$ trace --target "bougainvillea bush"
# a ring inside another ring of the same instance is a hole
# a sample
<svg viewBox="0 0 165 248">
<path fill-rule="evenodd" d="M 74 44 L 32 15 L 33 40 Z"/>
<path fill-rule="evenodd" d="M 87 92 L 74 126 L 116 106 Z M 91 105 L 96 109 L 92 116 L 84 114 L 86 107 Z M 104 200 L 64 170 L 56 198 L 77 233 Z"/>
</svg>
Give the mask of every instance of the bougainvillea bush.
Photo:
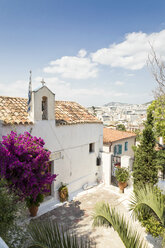
<svg viewBox="0 0 165 248">
<path fill-rule="evenodd" d="M 18 135 L 17 133 L 12 131 L 9 135 L 2 137 L 2 141 L 0 144 L 0 168 L 1 178 L 5 178 L 8 183 L 8 187 L 18 195 L 21 200 L 28 199 L 29 197 L 35 201 L 39 194 L 43 194 L 49 191 L 47 185 L 52 183 L 55 179 L 57 175 L 49 173 L 48 170 L 48 164 L 49 160 L 50 152 L 44 148 L 44 142 L 42 138 L 33 137 L 30 133 L 26 132 Z"/>
</svg>

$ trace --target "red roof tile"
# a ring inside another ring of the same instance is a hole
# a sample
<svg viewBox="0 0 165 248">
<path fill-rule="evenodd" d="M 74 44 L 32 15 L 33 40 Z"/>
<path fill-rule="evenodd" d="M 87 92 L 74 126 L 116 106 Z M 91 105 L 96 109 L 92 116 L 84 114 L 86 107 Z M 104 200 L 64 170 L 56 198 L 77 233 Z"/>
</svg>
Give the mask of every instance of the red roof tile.
<svg viewBox="0 0 165 248">
<path fill-rule="evenodd" d="M 68 125 L 82 123 L 102 123 L 101 121 L 96 118 L 96 117 L 89 113 L 87 109 L 75 102 L 63 101 L 55 101 L 55 117 L 57 125 Z M 28 119 L 27 106 L 27 99 L 25 98 L 13 97 L 8 97 L 0 96 L 0 120 L 5 124 L 32 124 L 32 121 Z"/>
<path fill-rule="evenodd" d="M 103 131 L 103 143 L 106 144 L 111 143 L 109 142 L 114 142 L 120 140 L 129 138 L 134 137 L 136 137 L 136 134 L 132 132 L 121 131 L 108 128 L 104 128 Z"/>
</svg>

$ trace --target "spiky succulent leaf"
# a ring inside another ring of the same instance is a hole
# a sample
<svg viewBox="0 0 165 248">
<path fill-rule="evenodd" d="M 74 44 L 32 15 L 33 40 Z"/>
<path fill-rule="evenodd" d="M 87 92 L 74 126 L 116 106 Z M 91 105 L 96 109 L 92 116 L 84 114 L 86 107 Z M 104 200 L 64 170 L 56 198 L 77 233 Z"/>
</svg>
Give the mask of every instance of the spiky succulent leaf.
<svg viewBox="0 0 165 248">
<path fill-rule="evenodd" d="M 30 239 L 30 244 L 28 248 L 89 248 L 91 243 L 87 240 L 83 240 L 70 233 L 69 230 L 65 231 L 64 231 L 63 227 L 59 226 L 55 223 L 51 221 L 47 221 L 45 222 L 37 222 L 30 225 L 28 231 L 29 229 Z"/>
<path fill-rule="evenodd" d="M 126 248 L 147 248 L 147 244 L 146 244 L 145 240 L 143 240 L 140 234 L 136 229 L 135 231 L 133 227 L 131 224 L 126 218 L 124 215 L 118 213 L 114 208 L 110 207 L 108 203 L 102 202 L 96 204 L 93 215 L 93 226 L 102 226 L 111 227 L 111 225 L 116 232 L 117 232 Z"/>
</svg>

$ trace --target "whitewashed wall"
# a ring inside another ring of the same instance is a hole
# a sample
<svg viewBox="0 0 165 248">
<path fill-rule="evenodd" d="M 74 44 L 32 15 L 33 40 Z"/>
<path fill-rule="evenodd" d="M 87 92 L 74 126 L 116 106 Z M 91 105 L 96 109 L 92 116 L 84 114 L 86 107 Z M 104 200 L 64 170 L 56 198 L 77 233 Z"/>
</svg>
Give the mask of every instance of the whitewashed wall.
<svg viewBox="0 0 165 248">
<path fill-rule="evenodd" d="M 104 152 L 102 154 L 102 159 L 103 163 L 102 167 L 103 173 L 103 180 L 105 185 L 110 185 L 111 183 L 111 172 L 112 156 L 114 154 L 110 153 Z"/>
<path fill-rule="evenodd" d="M 61 182 L 68 184 L 69 192 L 70 193 L 74 192 L 82 188 L 83 185 L 87 183 L 90 184 L 96 182 L 97 178 L 101 178 L 101 169 L 96 164 L 96 159 L 102 150 L 103 142 L 103 128 L 102 124 L 83 124 L 60 126 L 56 126 L 54 121 L 41 120 L 35 123 L 35 125 L 31 125 L 0 126 L 0 134 L 3 135 L 9 134 L 11 130 L 16 131 L 19 133 L 23 133 L 25 131 L 31 132 L 32 136 L 42 137 L 45 142 L 45 147 L 53 153 L 58 153 L 57 159 L 54 160 L 53 164 L 52 172 L 58 174 L 57 180 L 53 185 L 52 191 L 52 195 L 57 199 L 57 190 L 61 184 Z M 89 143 L 95 143 L 95 150 L 93 153 L 89 153 Z"/>
<path fill-rule="evenodd" d="M 128 168 L 126 169 L 132 170 L 132 160 L 130 156 L 124 156 L 126 155 L 122 156 L 121 157 L 121 167 Z"/>
<path fill-rule="evenodd" d="M 0 236 L 0 248 L 9 248 L 6 244 L 2 239 Z"/>
</svg>

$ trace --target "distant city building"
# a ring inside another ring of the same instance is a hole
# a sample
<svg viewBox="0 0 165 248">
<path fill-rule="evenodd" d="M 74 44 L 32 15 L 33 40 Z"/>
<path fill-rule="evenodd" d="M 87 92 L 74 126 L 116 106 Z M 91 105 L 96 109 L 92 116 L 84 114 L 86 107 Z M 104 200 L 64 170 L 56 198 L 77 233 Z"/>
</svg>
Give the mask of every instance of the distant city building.
<svg viewBox="0 0 165 248">
<path fill-rule="evenodd" d="M 89 108 L 88 109 L 89 112 L 98 117 L 98 119 L 102 120 L 105 127 L 112 127 L 113 125 L 113 129 L 119 124 L 123 124 L 126 128 L 127 131 L 134 131 L 138 129 L 143 130 L 143 124 L 146 119 L 147 113 L 147 109 L 150 104 L 151 103 L 143 104 L 125 104 L 114 102 L 110 102 L 112 103 L 107 104 L 104 106 L 95 107 L 93 106 Z"/>
</svg>

